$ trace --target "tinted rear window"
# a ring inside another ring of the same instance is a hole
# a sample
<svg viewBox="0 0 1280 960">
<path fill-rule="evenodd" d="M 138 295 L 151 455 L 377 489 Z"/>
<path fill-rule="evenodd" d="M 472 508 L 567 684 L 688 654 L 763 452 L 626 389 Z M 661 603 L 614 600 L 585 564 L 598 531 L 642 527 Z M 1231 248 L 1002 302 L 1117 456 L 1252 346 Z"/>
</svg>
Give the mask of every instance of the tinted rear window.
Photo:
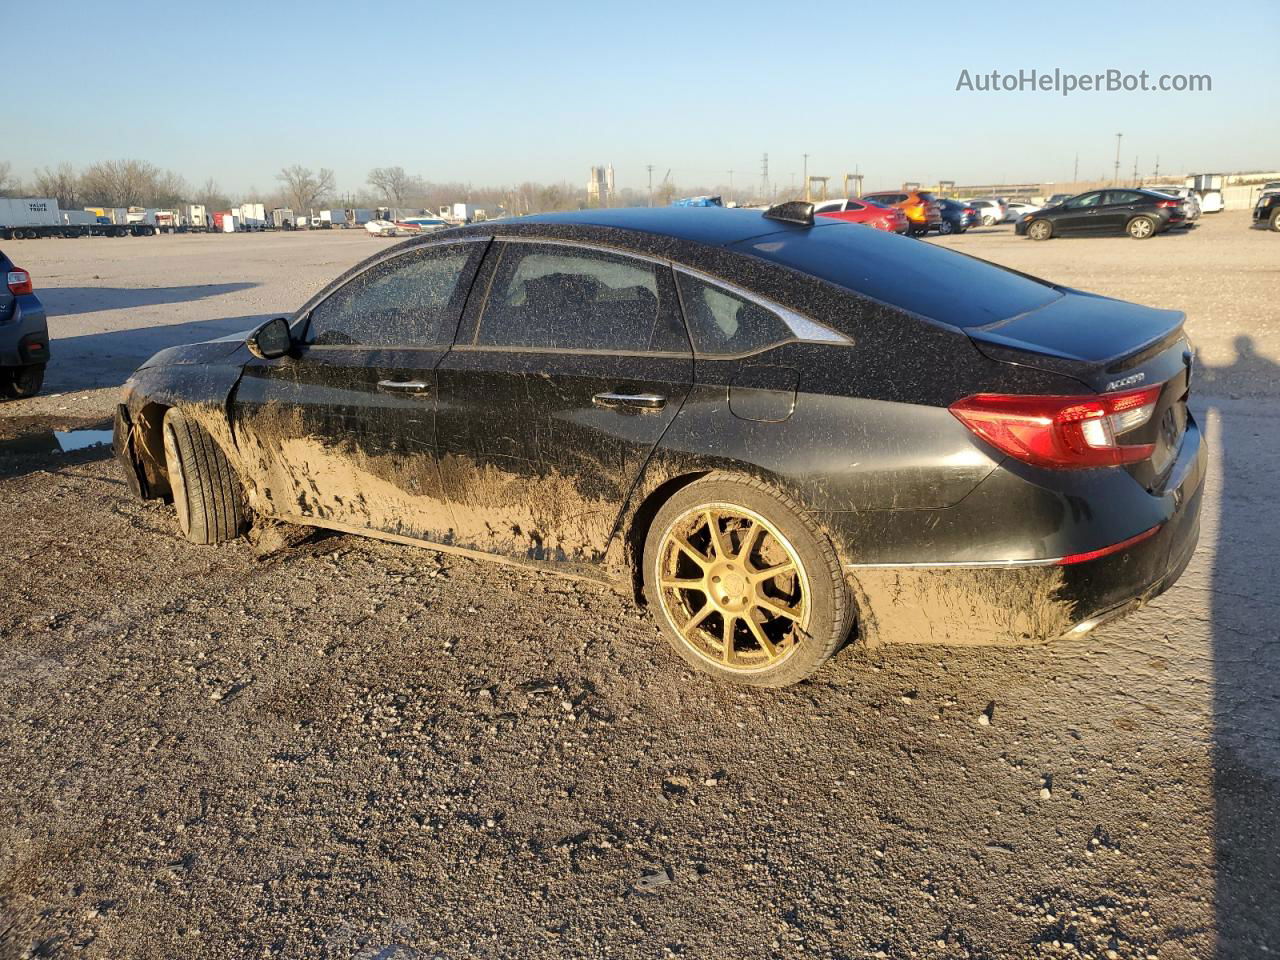
<svg viewBox="0 0 1280 960">
<path fill-rule="evenodd" d="M 980 326 L 1033 310 L 1061 297 L 1060 293 L 1047 284 L 1018 275 L 1001 267 L 914 239 L 839 224 L 767 235 L 733 245 L 735 249 L 805 272 L 882 302 L 958 327 Z"/>
</svg>

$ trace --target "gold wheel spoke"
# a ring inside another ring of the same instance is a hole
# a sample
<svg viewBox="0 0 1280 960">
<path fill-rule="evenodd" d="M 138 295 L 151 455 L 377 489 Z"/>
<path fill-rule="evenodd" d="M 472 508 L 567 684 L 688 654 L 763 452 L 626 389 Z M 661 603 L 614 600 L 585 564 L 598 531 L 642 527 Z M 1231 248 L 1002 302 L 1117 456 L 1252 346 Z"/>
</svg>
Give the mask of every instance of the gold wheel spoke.
<svg viewBox="0 0 1280 960">
<path fill-rule="evenodd" d="M 775 565 L 768 567 L 754 570 L 751 575 L 752 581 L 756 583 L 766 582 L 781 574 L 795 571 L 796 567 L 794 562 L 789 559 Z"/>
<path fill-rule="evenodd" d="M 800 617 L 795 611 L 779 605 L 770 599 L 758 594 L 751 603 L 756 607 L 778 616 L 783 616 L 795 622 L 799 622 Z"/>
<path fill-rule="evenodd" d="M 749 613 L 742 618 L 754 636 L 757 642 L 770 660 L 776 659 L 777 654 L 776 649 L 772 643 L 765 635 L 763 631 L 752 616 Z"/>
<path fill-rule="evenodd" d="M 705 569 L 710 564 L 710 559 L 689 543 L 687 539 L 672 533 L 671 541 L 678 549 L 686 554 L 696 562 L 701 568 Z"/>
<path fill-rule="evenodd" d="M 713 604 L 708 601 L 687 621 L 681 629 L 681 632 L 687 639 L 692 631 L 701 625 L 706 618 L 715 608 Z"/>
<path fill-rule="evenodd" d="M 663 577 L 660 582 L 661 587 L 670 589 L 695 590 L 706 593 L 707 589 L 704 578 L 689 578 Z"/>
<path fill-rule="evenodd" d="M 734 658 L 734 629 L 738 616 L 730 614 L 722 614 L 723 628 L 722 627 L 723 658 L 726 665 L 731 664 Z"/>
<path fill-rule="evenodd" d="M 763 531 L 763 527 L 751 518 L 746 518 L 750 526 L 745 532 L 738 550 L 735 556 L 743 561 L 745 566 L 751 567 L 750 554 L 753 547 Z"/>
<path fill-rule="evenodd" d="M 710 537 L 710 546 L 714 553 L 714 560 L 722 560 L 730 558 L 732 554 L 720 530 L 718 520 L 714 511 L 708 510 L 704 514 Z"/>
</svg>

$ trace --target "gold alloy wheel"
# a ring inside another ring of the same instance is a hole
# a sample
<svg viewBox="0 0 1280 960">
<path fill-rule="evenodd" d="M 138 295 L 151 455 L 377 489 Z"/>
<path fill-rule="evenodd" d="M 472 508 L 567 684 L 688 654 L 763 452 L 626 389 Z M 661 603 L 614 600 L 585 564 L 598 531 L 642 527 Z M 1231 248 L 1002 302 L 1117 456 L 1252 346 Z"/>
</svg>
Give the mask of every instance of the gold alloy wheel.
<svg viewBox="0 0 1280 960">
<path fill-rule="evenodd" d="M 794 548 L 772 524 L 751 510 L 724 502 L 696 506 L 680 515 L 663 533 L 657 560 L 658 592 L 665 616 L 684 643 L 699 656 L 722 668 L 744 672 L 772 668 L 792 653 L 806 634 L 809 616 L 809 580 Z"/>
</svg>

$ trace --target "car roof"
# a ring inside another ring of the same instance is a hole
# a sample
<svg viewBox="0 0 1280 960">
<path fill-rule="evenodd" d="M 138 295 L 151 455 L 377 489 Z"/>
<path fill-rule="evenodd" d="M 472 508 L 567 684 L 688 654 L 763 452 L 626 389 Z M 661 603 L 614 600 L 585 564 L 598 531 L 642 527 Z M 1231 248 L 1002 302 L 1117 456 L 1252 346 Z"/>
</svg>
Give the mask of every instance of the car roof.
<svg viewBox="0 0 1280 960">
<path fill-rule="evenodd" d="M 496 223 L 501 224 L 541 224 L 555 226 L 605 227 L 670 237 L 704 245 L 726 247 L 766 234 L 811 228 L 766 218 L 763 210 L 713 207 L 635 207 L 577 211 L 568 213 L 540 214 Z"/>
</svg>

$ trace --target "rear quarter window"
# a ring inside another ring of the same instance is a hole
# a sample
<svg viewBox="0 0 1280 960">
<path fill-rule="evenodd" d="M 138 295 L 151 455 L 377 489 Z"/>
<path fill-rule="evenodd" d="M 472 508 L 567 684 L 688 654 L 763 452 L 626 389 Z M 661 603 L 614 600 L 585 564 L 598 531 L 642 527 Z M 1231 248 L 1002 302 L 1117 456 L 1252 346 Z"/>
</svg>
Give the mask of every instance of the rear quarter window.
<svg viewBox="0 0 1280 960">
<path fill-rule="evenodd" d="M 960 328 L 981 326 L 1037 309 L 1062 296 L 1054 287 L 987 262 L 926 243 L 881 232 L 834 229 L 824 226 L 755 238 L 735 245 L 734 249 L 807 273 L 878 301 Z"/>
</svg>

